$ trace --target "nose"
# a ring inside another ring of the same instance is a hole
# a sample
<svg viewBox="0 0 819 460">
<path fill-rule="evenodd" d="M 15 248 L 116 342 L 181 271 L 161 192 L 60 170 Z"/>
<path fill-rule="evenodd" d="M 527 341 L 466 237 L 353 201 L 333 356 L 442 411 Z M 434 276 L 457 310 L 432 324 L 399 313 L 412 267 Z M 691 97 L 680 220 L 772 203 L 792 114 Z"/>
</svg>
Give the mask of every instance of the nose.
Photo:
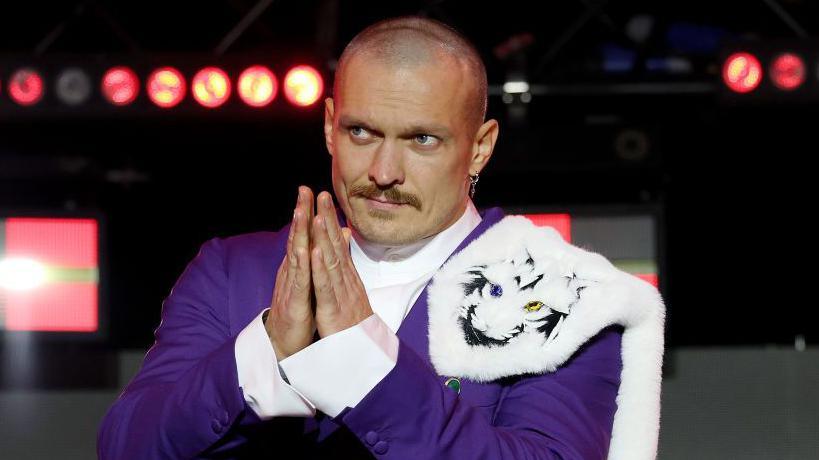
<svg viewBox="0 0 819 460">
<path fill-rule="evenodd" d="M 397 184 L 402 184 L 405 178 L 400 147 L 393 141 L 387 139 L 379 145 L 375 151 L 368 173 L 370 181 L 371 180 L 380 187 L 388 187 Z"/>
</svg>

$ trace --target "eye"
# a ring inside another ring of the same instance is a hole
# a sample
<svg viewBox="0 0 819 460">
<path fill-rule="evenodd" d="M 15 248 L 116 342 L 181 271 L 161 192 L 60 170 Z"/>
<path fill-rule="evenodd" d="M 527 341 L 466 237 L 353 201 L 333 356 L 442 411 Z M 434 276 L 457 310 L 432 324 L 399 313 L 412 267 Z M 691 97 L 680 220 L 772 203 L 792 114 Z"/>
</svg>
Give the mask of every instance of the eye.
<svg viewBox="0 0 819 460">
<path fill-rule="evenodd" d="M 524 307 L 525 310 L 529 312 L 535 312 L 539 310 L 544 306 L 543 302 L 537 301 L 529 301 Z"/>
<path fill-rule="evenodd" d="M 355 139 L 360 140 L 365 140 L 370 138 L 370 134 L 365 128 L 358 126 L 353 126 L 348 129 L 351 136 Z"/>
<path fill-rule="evenodd" d="M 419 145 L 427 147 L 435 146 L 440 142 L 438 138 L 434 136 L 427 134 L 417 134 L 414 139 Z"/>
<path fill-rule="evenodd" d="M 503 295 L 503 290 L 501 286 L 496 284 L 491 284 L 489 292 L 492 297 L 499 297 Z"/>
</svg>

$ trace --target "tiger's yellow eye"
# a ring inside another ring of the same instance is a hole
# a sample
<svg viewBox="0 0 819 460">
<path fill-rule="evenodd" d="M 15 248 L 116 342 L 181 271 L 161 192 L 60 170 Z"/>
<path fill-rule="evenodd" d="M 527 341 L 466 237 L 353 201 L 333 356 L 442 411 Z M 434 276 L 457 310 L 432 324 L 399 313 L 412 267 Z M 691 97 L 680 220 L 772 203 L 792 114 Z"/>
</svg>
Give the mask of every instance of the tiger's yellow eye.
<svg viewBox="0 0 819 460">
<path fill-rule="evenodd" d="M 543 302 L 537 301 L 530 301 L 523 307 L 529 312 L 535 312 L 539 310 L 544 305 Z"/>
</svg>

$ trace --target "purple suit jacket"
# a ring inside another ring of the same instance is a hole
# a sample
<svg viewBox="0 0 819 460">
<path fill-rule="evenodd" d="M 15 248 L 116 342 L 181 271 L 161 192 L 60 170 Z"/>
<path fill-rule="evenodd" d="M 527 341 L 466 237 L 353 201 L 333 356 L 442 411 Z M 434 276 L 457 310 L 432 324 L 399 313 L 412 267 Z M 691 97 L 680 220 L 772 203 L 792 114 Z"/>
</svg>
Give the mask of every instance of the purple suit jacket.
<svg viewBox="0 0 819 460">
<path fill-rule="evenodd" d="M 98 436 L 98 454 L 101 459 L 118 459 L 283 457 L 287 458 L 484 459 L 605 459 L 612 429 L 621 369 L 620 348 L 621 328 L 606 328 L 576 352 L 575 356 L 553 373 L 520 376 L 482 384 L 462 379 L 460 395 L 442 384 L 448 376 L 437 375 L 430 363 L 427 338 L 428 322 L 426 292 L 422 293 L 399 329 L 399 353 L 396 367 L 357 405 L 332 418 L 319 414 L 314 418 L 276 418 L 262 422 L 246 404 L 238 380 L 234 349 L 235 336 L 271 302 L 276 270 L 284 257 L 288 228 L 275 233 L 263 232 L 207 241 L 179 279 L 163 304 L 162 320 L 141 370 L 113 404 L 103 421 Z M 456 253 L 504 216 L 496 207 L 485 212 L 482 223 L 463 241 Z"/>
</svg>

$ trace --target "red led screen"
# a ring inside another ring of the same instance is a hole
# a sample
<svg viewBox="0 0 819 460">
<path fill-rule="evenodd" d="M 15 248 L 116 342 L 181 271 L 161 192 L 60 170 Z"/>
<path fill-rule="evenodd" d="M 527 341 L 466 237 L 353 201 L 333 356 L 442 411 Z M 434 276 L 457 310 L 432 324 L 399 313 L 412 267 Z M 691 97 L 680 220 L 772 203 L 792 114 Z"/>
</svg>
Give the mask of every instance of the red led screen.
<svg viewBox="0 0 819 460">
<path fill-rule="evenodd" d="M 92 219 L 52 218 L 8 218 L 0 221 L 0 228 L 3 232 L 0 250 L 0 329 L 20 331 L 55 331 L 94 332 L 99 328 L 98 315 L 98 222 Z"/>
</svg>

